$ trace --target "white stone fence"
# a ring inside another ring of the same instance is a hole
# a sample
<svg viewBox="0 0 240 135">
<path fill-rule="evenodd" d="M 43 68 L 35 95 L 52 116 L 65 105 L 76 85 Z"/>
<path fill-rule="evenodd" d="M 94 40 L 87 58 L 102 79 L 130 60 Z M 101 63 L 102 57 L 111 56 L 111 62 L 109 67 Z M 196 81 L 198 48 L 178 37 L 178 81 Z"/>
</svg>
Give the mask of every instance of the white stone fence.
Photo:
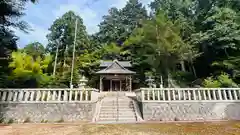
<svg viewBox="0 0 240 135">
<path fill-rule="evenodd" d="M 61 89 L 0 89 L 0 103 L 59 103 L 74 102 L 72 103 L 79 102 L 93 102 L 97 101 L 99 93 L 100 92 L 96 89 L 91 88 L 79 89 L 63 89 L 59 88 Z"/>
<path fill-rule="evenodd" d="M 201 101 L 216 102 L 227 102 L 231 101 L 236 102 L 240 102 L 240 88 L 140 88 L 142 89 L 135 90 L 137 97 L 138 101 L 147 102 L 184 102 L 197 102 Z"/>
</svg>

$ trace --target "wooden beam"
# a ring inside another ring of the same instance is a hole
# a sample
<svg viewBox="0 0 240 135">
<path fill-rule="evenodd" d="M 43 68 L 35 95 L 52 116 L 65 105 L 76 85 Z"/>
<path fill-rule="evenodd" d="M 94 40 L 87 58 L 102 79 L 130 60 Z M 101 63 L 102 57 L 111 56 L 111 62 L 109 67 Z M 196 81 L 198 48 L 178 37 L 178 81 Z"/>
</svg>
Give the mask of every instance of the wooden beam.
<svg viewBox="0 0 240 135">
<path fill-rule="evenodd" d="M 100 89 L 99 87 L 101 93 L 102 90 L 102 82 L 103 76 L 100 76 Z"/>
<path fill-rule="evenodd" d="M 112 78 L 110 81 L 110 91 L 112 91 Z"/>
<path fill-rule="evenodd" d="M 130 93 L 132 90 L 132 76 L 130 76 L 129 79 L 130 85 L 129 83 L 130 87 Z"/>
<path fill-rule="evenodd" d="M 120 91 L 122 91 L 122 87 L 121 89 L 122 85 L 122 81 L 120 79 Z"/>
</svg>

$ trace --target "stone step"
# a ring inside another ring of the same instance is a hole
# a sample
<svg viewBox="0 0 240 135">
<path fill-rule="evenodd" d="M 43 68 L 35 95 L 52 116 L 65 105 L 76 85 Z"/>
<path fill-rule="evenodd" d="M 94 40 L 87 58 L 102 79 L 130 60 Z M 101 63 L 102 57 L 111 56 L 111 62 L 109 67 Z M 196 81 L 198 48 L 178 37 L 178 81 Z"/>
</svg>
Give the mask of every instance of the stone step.
<svg viewBox="0 0 240 135">
<path fill-rule="evenodd" d="M 118 118 L 116 117 L 123 118 L 134 118 L 137 116 L 134 114 L 127 114 L 123 115 L 117 114 L 108 115 L 110 114 L 104 115 L 105 114 L 100 114 L 99 117 L 102 118 L 102 117 L 107 118 L 105 117 L 110 118 Z"/>
<path fill-rule="evenodd" d="M 136 118 L 99 118 L 98 121 L 118 121 L 116 120 L 121 121 L 136 121 Z"/>
<path fill-rule="evenodd" d="M 134 111 L 134 109 L 132 108 L 120 108 L 106 107 L 101 107 L 101 111 Z"/>
<path fill-rule="evenodd" d="M 117 116 L 99 116 L 99 119 L 131 119 L 132 121 L 132 119 L 136 120 L 136 117 L 134 116 L 127 116 L 123 117 Z"/>
<path fill-rule="evenodd" d="M 135 112 L 133 111 L 122 111 L 116 112 L 118 111 L 111 112 L 107 112 L 104 111 L 100 112 L 100 115 L 103 114 L 109 115 L 108 114 L 110 115 L 115 114 L 124 115 L 135 114 Z"/>
<path fill-rule="evenodd" d="M 116 102 L 121 103 L 130 103 L 132 101 L 130 100 L 117 100 L 119 101 L 115 100 L 103 100 L 102 103 L 118 103 Z"/>
<path fill-rule="evenodd" d="M 118 104 L 103 104 L 100 106 L 117 106 L 115 107 L 120 106 L 127 106 L 125 107 L 130 106 L 135 106 L 132 104 L 127 103 L 129 104 L 127 104 L 122 103 Z"/>
<path fill-rule="evenodd" d="M 103 108 L 110 109 L 117 109 L 118 108 L 123 109 L 127 108 L 125 109 L 134 109 L 134 106 L 124 106 L 120 105 L 122 106 L 101 106 L 101 109 L 105 109 Z"/>
<path fill-rule="evenodd" d="M 122 116 L 135 115 L 135 112 L 125 112 L 127 113 L 122 112 L 116 113 L 118 112 L 102 112 L 98 114 L 100 115 L 98 116 L 103 115 L 117 115 Z"/>
<path fill-rule="evenodd" d="M 104 101 L 106 102 L 102 102 L 102 104 L 131 104 L 133 102 L 129 101 L 117 101 L 119 102 L 115 101 Z"/>
<path fill-rule="evenodd" d="M 127 121 L 136 122 L 137 120 L 136 116 L 135 109 L 132 99 L 129 98 L 124 96 L 118 98 L 118 100 L 116 96 L 110 96 L 112 97 L 106 96 L 108 97 L 103 98 L 100 110 L 98 117 L 98 123 L 99 121 L 104 122 L 116 122 L 118 118 L 118 121 L 126 122 Z M 116 94 L 115 92 L 114 94 Z"/>
<path fill-rule="evenodd" d="M 122 113 L 123 114 L 118 113 L 120 114 L 114 113 L 109 114 L 111 113 L 100 113 L 99 116 L 135 116 L 135 113 L 129 113 L 124 114 Z"/>
<path fill-rule="evenodd" d="M 106 97 L 102 100 L 118 100 L 116 99 L 121 100 L 126 100 L 130 101 L 131 99 L 127 97 L 118 97 L 117 99 L 117 96 L 112 96 L 110 97 Z"/>
<path fill-rule="evenodd" d="M 119 107 L 115 106 L 102 106 L 101 109 L 118 109 L 116 108 L 123 109 L 134 109 L 134 106 L 117 106 Z"/>
<path fill-rule="evenodd" d="M 101 104 L 106 105 L 111 105 L 124 104 L 124 105 L 129 104 L 134 104 L 131 102 L 104 102 Z"/>
</svg>

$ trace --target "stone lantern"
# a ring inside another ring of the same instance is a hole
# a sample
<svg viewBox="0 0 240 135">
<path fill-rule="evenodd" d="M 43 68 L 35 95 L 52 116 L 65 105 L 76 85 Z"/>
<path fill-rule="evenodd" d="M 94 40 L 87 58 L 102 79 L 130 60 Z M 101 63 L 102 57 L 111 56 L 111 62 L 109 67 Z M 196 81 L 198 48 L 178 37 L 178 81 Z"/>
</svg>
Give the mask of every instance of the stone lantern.
<svg viewBox="0 0 240 135">
<path fill-rule="evenodd" d="M 151 76 L 148 76 L 148 79 L 146 79 L 147 84 L 149 88 L 152 88 L 154 83 L 154 78 L 153 80 Z"/>
<path fill-rule="evenodd" d="M 79 88 L 81 89 L 85 88 L 86 84 L 88 81 L 86 77 L 84 76 L 83 75 L 79 81 Z"/>
</svg>

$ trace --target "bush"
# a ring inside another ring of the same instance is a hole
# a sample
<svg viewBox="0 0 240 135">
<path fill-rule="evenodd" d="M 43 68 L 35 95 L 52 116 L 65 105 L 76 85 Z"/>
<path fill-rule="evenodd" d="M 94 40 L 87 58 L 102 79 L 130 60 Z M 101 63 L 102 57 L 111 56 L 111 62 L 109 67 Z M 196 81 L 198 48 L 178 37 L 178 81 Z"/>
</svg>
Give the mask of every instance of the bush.
<svg viewBox="0 0 240 135">
<path fill-rule="evenodd" d="M 176 82 L 176 83 L 182 87 L 186 87 L 191 84 L 192 80 L 193 80 L 195 79 L 193 74 L 189 72 L 179 71 L 175 71 L 177 72 L 173 72 L 171 73 L 173 78 Z"/>
<path fill-rule="evenodd" d="M 47 123 L 49 121 L 47 120 L 43 120 L 45 119 L 41 120 L 41 123 Z"/>
<path fill-rule="evenodd" d="M 0 117 L 0 123 L 4 123 L 5 119 L 4 117 Z"/>
<path fill-rule="evenodd" d="M 221 83 L 217 80 L 213 79 L 213 77 L 209 77 L 203 81 L 203 86 L 207 88 L 217 88 L 221 87 Z"/>
<path fill-rule="evenodd" d="M 220 74 L 222 75 L 218 76 L 218 80 L 221 84 L 221 87 L 238 87 L 238 85 L 228 76 L 230 75 L 224 74 Z"/>
<path fill-rule="evenodd" d="M 178 121 L 180 120 L 176 117 L 175 116 L 174 121 Z"/>
<path fill-rule="evenodd" d="M 64 119 L 62 118 L 59 120 L 55 122 L 59 123 L 63 123 L 64 121 Z"/>
<path fill-rule="evenodd" d="M 10 118 L 7 123 L 7 124 L 11 124 L 14 123 L 14 119 Z"/>
<path fill-rule="evenodd" d="M 228 74 L 224 73 L 222 73 L 222 74 L 216 77 L 208 77 L 208 78 L 204 80 L 203 85 L 205 87 L 210 88 L 214 88 L 225 87 L 223 88 L 230 87 L 238 87 L 238 85 L 230 78 Z"/>
<path fill-rule="evenodd" d="M 29 117 L 27 117 L 24 121 L 23 123 L 30 123 L 31 121 Z"/>
</svg>

